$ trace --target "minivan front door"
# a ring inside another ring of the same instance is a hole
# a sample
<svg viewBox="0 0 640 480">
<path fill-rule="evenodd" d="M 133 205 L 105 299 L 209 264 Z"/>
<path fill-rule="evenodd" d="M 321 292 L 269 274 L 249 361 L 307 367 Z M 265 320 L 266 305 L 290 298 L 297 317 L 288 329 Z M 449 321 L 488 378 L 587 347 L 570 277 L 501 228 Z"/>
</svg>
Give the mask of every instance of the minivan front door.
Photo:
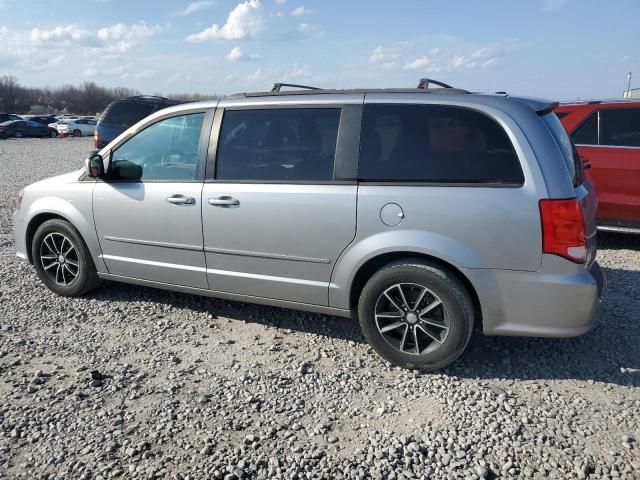
<svg viewBox="0 0 640 480">
<path fill-rule="evenodd" d="M 355 162 L 352 181 L 339 181 L 347 157 L 356 162 L 359 125 L 347 135 L 354 149 L 335 147 L 344 144 L 338 138 L 338 132 L 346 132 L 351 114 L 345 115 L 341 105 L 301 106 L 294 108 L 252 108 L 220 110 L 216 111 L 222 122 L 220 130 L 215 163 L 215 179 L 208 163 L 207 176 L 213 177 L 204 184 L 202 197 L 204 246 L 210 290 L 316 305 L 327 305 L 332 269 L 338 257 L 355 236 L 357 187 L 355 180 Z"/>
<path fill-rule="evenodd" d="M 201 208 L 202 178 L 198 178 L 198 166 L 206 155 L 206 149 L 200 144 L 205 112 L 193 113 L 165 118 L 147 127 L 111 152 L 110 170 L 112 179 L 96 182 L 93 200 L 94 218 L 104 260 L 110 274 L 119 276 L 190 287 L 207 288 L 206 272 L 202 238 Z"/>
</svg>

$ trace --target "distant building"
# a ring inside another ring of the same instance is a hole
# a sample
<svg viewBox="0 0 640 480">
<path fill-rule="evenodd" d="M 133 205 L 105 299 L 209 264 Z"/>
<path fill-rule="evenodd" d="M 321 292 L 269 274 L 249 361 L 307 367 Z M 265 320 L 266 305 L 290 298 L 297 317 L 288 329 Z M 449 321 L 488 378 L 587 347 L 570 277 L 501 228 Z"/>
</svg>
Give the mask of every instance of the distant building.
<svg viewBox="0 0 640 480">
<path fill-rule="evenodd" d="M 633 89 L 627 90 L 623 92 L 623 97 L 626 98 L 640 98 L 640 88 L 635 88 Z"/>
</svg>

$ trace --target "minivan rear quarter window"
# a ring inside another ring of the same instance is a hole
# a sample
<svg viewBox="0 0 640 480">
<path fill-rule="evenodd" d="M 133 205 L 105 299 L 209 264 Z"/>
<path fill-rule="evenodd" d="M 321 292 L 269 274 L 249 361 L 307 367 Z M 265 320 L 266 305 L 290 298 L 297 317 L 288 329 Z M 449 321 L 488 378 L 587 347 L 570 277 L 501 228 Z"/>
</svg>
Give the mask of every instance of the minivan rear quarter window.
<svg viewBox="0 0 640 480">
<path fill-rule="evenodd" d="M 480 112 L 462 107 L 431 105 L 405 105 L 374 104 L 365 106 L 361 142 L 361 153 L 359 167 L 359 180 L 366 182 L 414 182 L 468 184 L 492 184 L 523 185 L 524 178 L 518 157 L 506 132 L 495 120 Z"/>
<path fill-rule="evenodd" d="M 155 108 L 155 104 L 150 103 L 121 101 L 113 104 L 107 111 L 102 119 L 102 123 L 106 125 L 124 125 L 128 126 L 133 125 L 153 112 Z"/>
<path fill-rule="evenodd" d="M 216 179 L 223 180 L 278 181 L 282 182 L 297 181 L 332 181 L 337 138 L 341 112 L 339 108 L 293 108 L 277 109 L 261 109 L 227 110 L 224 114 L 218 146 L 216 165 Z"/>
</svg>

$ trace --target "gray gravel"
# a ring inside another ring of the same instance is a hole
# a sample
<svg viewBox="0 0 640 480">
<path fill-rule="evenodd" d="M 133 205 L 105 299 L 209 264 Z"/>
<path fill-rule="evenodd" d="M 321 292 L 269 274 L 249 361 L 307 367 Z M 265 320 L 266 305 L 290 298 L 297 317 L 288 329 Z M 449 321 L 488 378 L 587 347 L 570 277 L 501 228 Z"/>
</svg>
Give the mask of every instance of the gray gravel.
<svg viewBox="0 0 640 480">
<path fill-rule="evenodd" d="M 0 140 L 0 478 L 162 478 L 403 479 L 556 478 L 639 479 L 640 471 L 640 238 L 601 235 L 599 258 L 609 278 L 609 295 L 602 305 L 601 322 L 586 336 L 570 340 L 474 337 L 467 353 L 455 365 L 438 375 L 423 375 L 387 366 L 364 342 L 355 323 L 340 319 L 109 283 L 83 299 L 63 299 L 43 288 L 32 268 L 16 258 L 11 232 L 11 213 L 18 188 L 35 180 L 78 167 L 91 146 L 90 139 Z"/>
</svg>

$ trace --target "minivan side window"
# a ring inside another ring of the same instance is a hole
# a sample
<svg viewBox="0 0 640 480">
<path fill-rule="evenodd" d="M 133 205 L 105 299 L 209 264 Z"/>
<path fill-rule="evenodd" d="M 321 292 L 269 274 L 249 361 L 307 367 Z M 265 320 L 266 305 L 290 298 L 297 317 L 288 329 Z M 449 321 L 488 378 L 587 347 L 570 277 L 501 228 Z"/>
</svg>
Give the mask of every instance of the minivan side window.
<svg viewBox="0 0 640 480">
<path fill-rule="evenodd" d="M 216 180 L 237 181 L 263 181 L 284 182 L 307 181 L 331 181 L 333 177 L 334 160 L 341 112 L 340 108 L 276 108 L 272 109 L 257 109 L 225 110 L 218 145 L 215 176 Z"/>
<path fill-rule="evenodd" d="M 601 132 L 601 145 L 619 146 L 636 147 L 640 147 L 640 109 L 636 108 L 626 108 L 622 109 L 600 110 Z"/>
<path fill-rule="evenodd" d="M 151 125 L 132 137 L 112 152 L 111 161 L 112 169 L 119 166 L 118 162 L 130 162 L 142 167 L 142 181 L 149 180 L 165 180 L 186 181 L 195 179 L 200 136 L 204 117 L 204 113 L 196 113 L 167 118 Z"/>
<path fill-rule="evenodd" d="M 575 129 L 571 136 L 571 137 L 575 145 L 598 145 L 598 116 L 597 112 L 594 112 Z"/>
<path fill-rule="evenodd" d="M 365 106 L 361 139 L 361 153 L 359 165 L 359 180 L 367 182 L 492 183 L 520 185 L 525 181 L 518 157 L 506 132 L 495 120 L 484 114 L 467 108 L 435 105 L 409 105 L 371 104 Z"/>
</svg>

